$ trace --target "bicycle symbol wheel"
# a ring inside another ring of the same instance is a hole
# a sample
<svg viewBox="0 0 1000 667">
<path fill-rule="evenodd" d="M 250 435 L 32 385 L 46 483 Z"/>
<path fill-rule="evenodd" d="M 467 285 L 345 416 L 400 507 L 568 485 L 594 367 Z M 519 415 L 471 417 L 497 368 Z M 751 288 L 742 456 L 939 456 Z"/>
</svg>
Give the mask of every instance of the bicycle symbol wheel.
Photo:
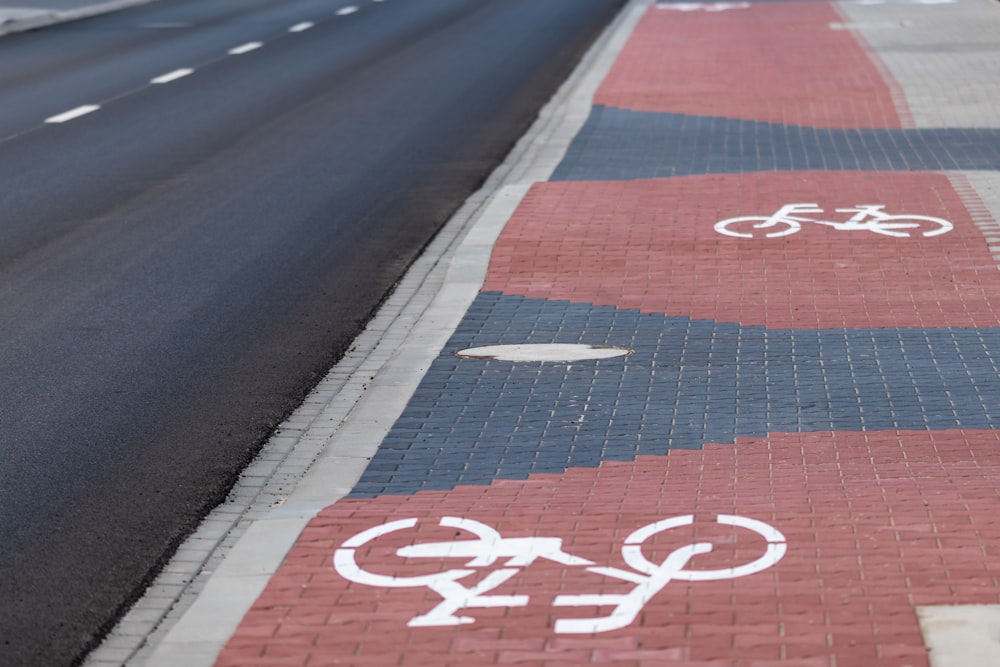
<svg viewBox="0 0 1000 667">
<path fill-rule="evenodd" d="M 474 570 L 462 569 L 441 573 L 403 577 L 384 575 L 371 572 L 360 567 L 355 558 L 356 549 L 383 535 L 416 526 L 418 520 L 414 518 L 393 521 L 373 527 L 355 535 L 344 543 L 334 554 L 334 567 L 339 574 L 349 580 L 367 585 L 393 588 L 430 586 L 444 579 L 457 580 L 474 573 Z"/>
<path fill-rule="evenodd" d="M 680 569 L 672 574 L 672 578 L 691 582 L 738 578 L 750 575 L 773 566 L 785 555 L 787 548 L 785 538 L 782 533 L 773 527 L 760 521 L 733 515 L 717 515 L 717 523 L 730 526 L 746 528 L 761 535 L 767 543 L 765 553 L 753 561 L 736 567 L 707 570 L 692 570 Z M 649 561 L 642 553 L 642 543 L 657 534 L 677 527 L 691 525 L 695 522 L 692 514 L 663 520 L 648 525 L 635 531 L 627 537 L 622 548 L 622 556 L 626 563 L 638 572 L 652 576 L 658 573 L 661 566 Z"/>
<path fill-rule="evenodd" d="M 456 581 L 476 572 L 466 568 L 491 564 L 497 557 L 480 555 L 467 563 L 465 568 L 430 574 L 411 576 L 398 576 L 384 575 L 368 571 L 359 566 L 355 557 L 356 550 L 383 535 L 416 527 L 417 518 L 392 521 L 363 531 L 343 543 L 334 555 L 334 567 L 340 574 L 349 580 L 368 585 L 394 588 L 432 586 L 444 580 Z M 767 543 L 765 553 L 752 562 L 734 567 L 710 570 L 691 570 L 681 569 L 672 574 L 670 578 L 688 581 L 707 581 L 742 577 L 758 572 L 774 565 L 784 556 L 787 548 L 784 536 L 777 529 L 763 522 L 735 515 L 718 515 L 716 521 L 720 524 L 748 529 L 761 535 Z M 637 572 L 650 576 L 658 576 L 663 565 L 648 561 L 642 551 L 642 545 L 653 536 L 665 531 L 694 523 L 693 514 L 658 521 L 636 530 L 627 537 L 622 546 L 622 556 L 626 563 Z M 551 549 L 554 545 L 550 539 L 541 538 L 541 546 L 550 548 L 548 552 L 530 548 L 527 543 L 540 538 L 515 539 L 512 543 L 523 544 L 524 553 L 505 552 L 502 557 L 513 557 L 509 565 L 526 556 L 525 564 L 530 563 L 533 557 L 545 557 L 567 565 L 593 565 L 590 561 Z M 454 517 L 444 517 L 439 525 L 475 531 L 487 547 L 498 544 L 504 540 L 495 530 L 478 522 Z M 474 542 L 461 542 L 462 546 Z M 703 545 L 710 551 L 710 545 Z"/>
<path fill-rule="evenodd" d="M 414 615 L 406 625 L 410 627 L 433 627 L 462 625 L 476 622 L 475 617 L 462 612 L 483 608 L 528 606 L 531 596 L 525 594 L 496 594 L 492 592 L 516 576 L 539 558 L 632 584 L 632 591 L 625 593 L 559 594 L 551 603 L 556 607 L 615 607 L 610 614 L 588 618 L 557 619 L 555 633 L 567 634 L 605 632 L 628 626 L 655 595 L 673 580 L 693 582 L 737 578 L 753 574 L 776 564 L 786 553 L 785 538 L 778 530 L 763 522 L 735 515 L 718 515 L 717 523 L 751 530 L 764 538 L 767 544 L 764 554 L 749 563 L 727 568 L 699 570 L 685 569 L 693 557 L 711 552 L 714 546 L 708 542 L 698 542 L 675 549 L 659 564 L 651 562 L 642 552 L 642 545 L 660 532 L 695 523 L 693 514 L 652 522 L 631 533 L 622 545 L 622 557 L 632 570 L 595 565 L 592 561 L 563 551 L 563 538 L 542 536 L 504 538 L 496 529 L 475 520 L 458 517 L 443 517 L 440 526 L 471 532 L 478 538 L 414 544 L 396 549 L 396 555 L 405 558 L 461 558 L 466 561 L 463 568 L 413 576 L 393 576 L 366 571 L 356 561 L 356 552 L 381 536 L 416 527 L 418 518 L 400 519 L 364 530 L 345 541 L 334 553 L 334 568 L 344 578 L 357 583 L 388 588 L 426 587 L 442 598 L 431 610 Z M 459 581 L 502 558 L 505 562 L 502 567 L 464 585 Z"/>
<path fill-rule="evenodd" d="M 927 238 L 940 235 L 952 230 L 953 226 L 950 221 L 935 217 L 915 215 L 891 215 L 875 219 L 866 224 L 870 230 L 876 233 L 899 238 L 908 237 L 912 235 L 910 231 L 899 231 L 902 230 L 921 230 L 919 235 Z"/>
<path fill-rule="evenodd" d="M 774 221 L 772 217 L 758 216 L 744 216 L 722 220 L 716 223 L 714 227 L 715 231 L 721 234 L 738 238 L 776 238 L 789 235 L 798 232 L 801 228 L 801 224 L 795 220 L 784 218 Z"/>
</svg>

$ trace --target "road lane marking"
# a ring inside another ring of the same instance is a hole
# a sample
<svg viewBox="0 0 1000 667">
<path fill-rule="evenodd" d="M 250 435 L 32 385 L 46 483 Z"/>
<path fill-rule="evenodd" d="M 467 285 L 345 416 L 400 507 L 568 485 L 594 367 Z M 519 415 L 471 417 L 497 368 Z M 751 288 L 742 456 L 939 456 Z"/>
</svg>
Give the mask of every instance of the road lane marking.
<svg viewBox="0 0 1000 667">
<path fill-rule="evenodd" d="M 83 105 L 60 114 L 55 115 L 50 117 L 45 120 L 46 123 L 62 123 L 90 113 L 99 109 L 100 105 Z"/>
<path fill-rule="evenodd" d="M 313 22 L 304 22 L 291 26 L 288 31 L 294 33 L 302 32 L 311 28 L 315 25 Z"/>
<path fill-rule="evenodd" d="M 187 76 L 194 72 L 194 70 L 189 68 L 181 68 L 151 79 L 150 83 L 155 84 L 166 84 Z"/>
<path fill-rule="evenodd" d="M 336 13 L 339 16 L 343 16 L 355 13 L 360 9 L 356 6 L 347 6 L 338 10 Z"/>
<path fill-rule="evenodd" d="M 250 42 L 234 48 L 229 50 L 229 54 L 234 55 L 239 55 L 244 54 L 257 49 L 263 46 L 263 42 Z"/>
</svg>

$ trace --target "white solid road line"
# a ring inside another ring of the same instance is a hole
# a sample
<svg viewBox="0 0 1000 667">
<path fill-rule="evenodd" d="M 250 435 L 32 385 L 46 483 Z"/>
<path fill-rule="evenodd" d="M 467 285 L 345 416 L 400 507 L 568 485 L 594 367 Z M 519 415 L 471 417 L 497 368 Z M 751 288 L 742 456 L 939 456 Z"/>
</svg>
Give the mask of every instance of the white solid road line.
<svg viewBox="0 0 1000 667">
<path fill-rule="evenodd" d="M 302 32 L 311 28 L 315 25 L 313 22 L 304 22 L 291 26 L 288 31 L 294 33 Z"/>
<path fill-rule="evenodd" d="M 229 54 L 234 55 L 239 55 L 244 54 L 257 49 L 263 46 L 263 42 L 250 42 L 234 48 L 229 50 Z"/>
<path fill-rule="evenodd" d="M 62 123 L 90 113 L 99 109 L 100 105 L 83 105 L 60 114 L 49 117 L 44 121 L 47 123 Z"/>
<path fill-rule="evenodd" d="M 346 6 L 337 11 L 336 14 L 339 16 L 343 16 L 355 13 L 360 9 L 356 6 Z"/>
<path fill-rule="evenodd" d="M 194 72 L 194 70 L 189 68 L 182 68 L 151 79 L 150 83 L 155 84 L 166 84 L 187 76 Z"/>
</svg>

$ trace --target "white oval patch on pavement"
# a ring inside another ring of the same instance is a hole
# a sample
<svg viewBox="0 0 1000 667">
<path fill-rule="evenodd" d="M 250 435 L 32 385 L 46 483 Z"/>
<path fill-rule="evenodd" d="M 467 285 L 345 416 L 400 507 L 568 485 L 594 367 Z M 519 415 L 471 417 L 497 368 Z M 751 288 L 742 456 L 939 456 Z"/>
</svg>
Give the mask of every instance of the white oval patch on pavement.
<svg viewBox="0 0 1000 667">
<path fill-rule="evenodd" d="M 629 355 L 634 351 L 624 347 L 584 344 L 514 344 L 512 345 L 500 345 L 469 348 L 456 352 L 456 356 L 475 359 L 528 362 L 566 362 L 605 359 Z"/>
</svg>

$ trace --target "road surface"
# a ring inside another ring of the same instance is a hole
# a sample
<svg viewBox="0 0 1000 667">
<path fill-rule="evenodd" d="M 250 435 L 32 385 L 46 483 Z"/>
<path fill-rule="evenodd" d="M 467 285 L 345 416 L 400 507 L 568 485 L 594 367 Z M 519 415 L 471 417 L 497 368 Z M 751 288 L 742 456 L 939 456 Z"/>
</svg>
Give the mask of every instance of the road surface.
<svg viewBox="0 0 1000 667">
<path fill-rule="evenodd" d="M 332 365 L 435 231 L 500 161 L 622 2 L 615 0 L 397 0 L 332 3 L 314 0 L 165 0 L 154 5 L 0 40 L 0 474 L 0 664 L 59 665 L 78 661 L 139 592 L 171 550 L 225 494 L 270 432 Z"/>
</svg>

